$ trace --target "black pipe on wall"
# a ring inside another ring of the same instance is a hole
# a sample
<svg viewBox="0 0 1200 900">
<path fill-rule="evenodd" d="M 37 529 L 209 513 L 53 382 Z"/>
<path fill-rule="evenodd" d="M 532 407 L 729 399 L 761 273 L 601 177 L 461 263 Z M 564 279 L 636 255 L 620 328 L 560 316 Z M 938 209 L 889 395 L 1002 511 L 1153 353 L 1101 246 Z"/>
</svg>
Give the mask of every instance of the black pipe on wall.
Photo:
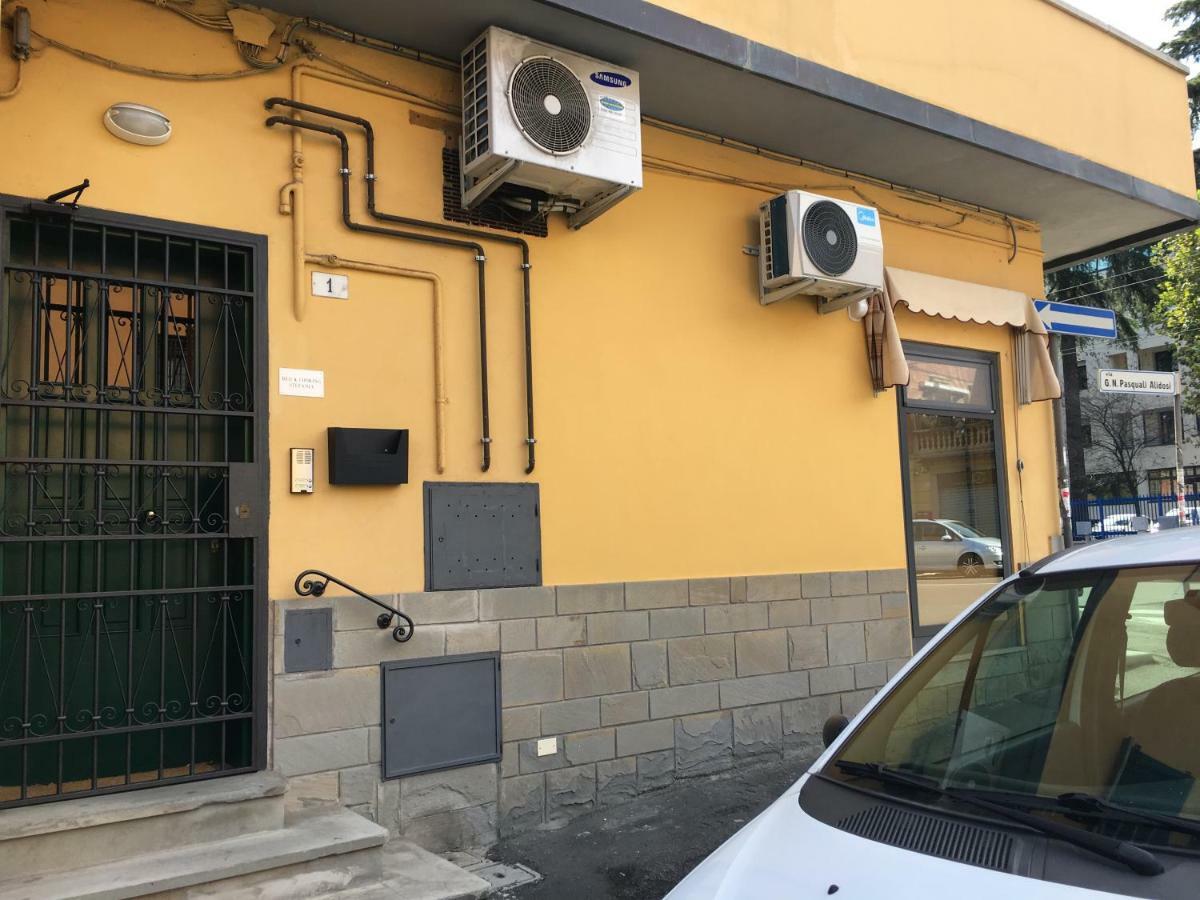
<svg viewBox="0 0 1200 900">
<path fill-rule="evenodd" d="M 527 463 L 526 474 L 532 474 L 536 465 L 532 368 L 530 253 L 528 243 L 522 238 L 458 226 L 380 212 L 376 208 L 375 136 L 372 124 L 365 118 L 281 97 L 272 97 L 265 102 L 266 109 L 282 106 L 354 124 L 363 130 L 366 142 L 366 159 L 367 209 L 373 218 L 394 223 L 501 242 L 520 249 L 523 287 L 525 381 L 527 424 Z"/>
<path fill-rule="evenodd" d="M 486 284 L 485 273 L 486 257 L 483 246 L 475 242 L 459 240 L 359 223 L 352 220 L 350 209 L 350 187 L 349 144 L 345 133 L 336 128 L 282 116 L 271 116 L 265 122 L 266 126 L 285 125 L 329 135 L 339 140 L 341 159 L 339 174 L 342 183 L 341 194 L 342 222 L 349 230 L 391 237 L 423 243 L 469 250 L 473 253 L 477 265 L 481 371 L 480 382 L 482 427 L 482 471 L 489 471 L 491 463 L 491 450 L 486 323 Z"/>
</svg>

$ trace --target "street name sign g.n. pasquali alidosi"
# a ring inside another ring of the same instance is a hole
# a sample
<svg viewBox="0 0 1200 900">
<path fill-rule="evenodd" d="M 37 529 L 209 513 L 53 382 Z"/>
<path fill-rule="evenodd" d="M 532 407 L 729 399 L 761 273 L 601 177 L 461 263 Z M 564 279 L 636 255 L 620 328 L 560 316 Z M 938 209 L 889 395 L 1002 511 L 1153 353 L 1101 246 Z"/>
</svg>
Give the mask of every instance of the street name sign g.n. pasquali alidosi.
<svg viewBox="0 0 1200 900">
<path fill-rule="evenodd" d="M 1098 371 L 1097 386 L 1101 392 L 1135 393 L 1140 394 L 1173 395 L 1176 391 L 1176 373 L 1128 370 L 1111 370 L 1103 369 Z"/>
</svg>

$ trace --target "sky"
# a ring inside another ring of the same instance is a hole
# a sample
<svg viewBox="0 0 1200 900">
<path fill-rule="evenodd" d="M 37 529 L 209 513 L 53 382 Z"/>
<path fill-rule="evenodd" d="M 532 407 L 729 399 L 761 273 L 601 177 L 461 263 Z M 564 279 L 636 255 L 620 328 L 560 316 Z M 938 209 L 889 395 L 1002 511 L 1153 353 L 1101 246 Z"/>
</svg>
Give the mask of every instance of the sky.
<svg viewBox="0 0 1200 900">
<path fill-rule="evenodd" d="M 1163 20 L 1163 14 L 1174 0 L 1067 0 L 1071 5 L 1149 46 L 1156 49 L 1174 34 L 1173 26 Z M 1200 65 L 1195 61 L 1189 61 L 1192 77 L 1200 71 Z M 1200 130 L 1193 137 L 1193 146 L 1200 149 Z"/>
<path fill-rule="evenodd" d="M 1172 4 L 1172 0 L 1067 0 L 1071 5 L 1112 26 L 1147 45 L 1156 48 L 1173 34 L 1173 28 L 1163 20 L 1163 13 Z"/>
</svg>

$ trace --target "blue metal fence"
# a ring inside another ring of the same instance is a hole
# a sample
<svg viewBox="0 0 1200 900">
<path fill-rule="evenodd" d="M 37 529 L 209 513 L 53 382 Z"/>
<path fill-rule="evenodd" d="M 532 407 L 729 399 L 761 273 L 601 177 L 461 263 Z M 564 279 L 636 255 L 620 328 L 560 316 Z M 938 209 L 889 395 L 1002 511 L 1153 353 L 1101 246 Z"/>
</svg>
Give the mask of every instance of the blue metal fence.
<svg viewBox="0 0 1200 900">
<path fill-rule="evenodd" d="M 1102 539 L 1134 533 L 1134 517 L 1144 516 L 1150 524 L 1150 530 L 1176 527 L 1180 524 L 1176 498 L 1172 496 L 1142 496 L 1133 497 L 1072 500 L 1072 526 L 1075 540 Z M 1185 498 L 1187 514 L 1183 524 L 1200 525 L 1200 495 L 1192 494 Z"/>
</svg>

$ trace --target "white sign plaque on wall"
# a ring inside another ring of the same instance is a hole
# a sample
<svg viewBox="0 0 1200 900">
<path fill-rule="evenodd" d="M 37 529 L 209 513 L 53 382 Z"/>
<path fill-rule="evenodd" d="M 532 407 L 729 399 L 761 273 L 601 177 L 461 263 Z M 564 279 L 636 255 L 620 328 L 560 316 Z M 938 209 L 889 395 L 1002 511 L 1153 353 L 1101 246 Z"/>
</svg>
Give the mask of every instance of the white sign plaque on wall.
<svg viewBox="0 0 1200 900">
<path fill-rule="evenodd" d="M 1164 395 L 1173 395 L 1176 391 L 1176 373 L 1129 370 L 1101 370 L 1097 372 L 1097 387 L 1102 392 L 1109 392 Z"/>
<path fill-rule="evenodd" d="M 323 398 L 325 394 L 324 372 L 320 370 L 311 370 L 280 367 L 279 372 L 279 391 L 281 395 L 314 398 Z"/>
<path fill-rule="evenodd" d="M 337 299 L 348 299 L 348 275 L 338 275 L 316 271 L 311 272 L 312 280 L 312 295 Z"/>
</svg>

